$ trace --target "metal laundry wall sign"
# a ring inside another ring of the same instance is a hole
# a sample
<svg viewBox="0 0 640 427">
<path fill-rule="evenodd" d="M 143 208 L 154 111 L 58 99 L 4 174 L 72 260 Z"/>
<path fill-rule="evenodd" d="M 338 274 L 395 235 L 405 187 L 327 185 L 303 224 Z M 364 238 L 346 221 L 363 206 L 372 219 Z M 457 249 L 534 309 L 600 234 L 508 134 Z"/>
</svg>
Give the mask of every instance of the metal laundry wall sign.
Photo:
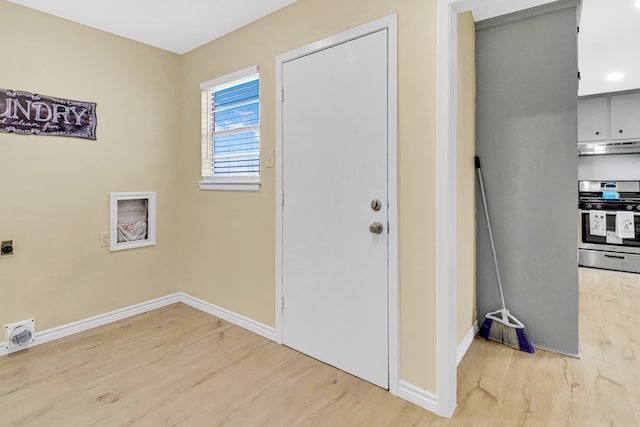
<svg viewBox="0 0 640 427">
<path fill-rule="evenodd" d="M 10 133 L 78 137 L 92 140 L 96 140 L 96 103 L 76 101 L 30 93 L 23 91 L 16 91 L 5 89 L 0 89 L 0 131 Z"/>
</svg>

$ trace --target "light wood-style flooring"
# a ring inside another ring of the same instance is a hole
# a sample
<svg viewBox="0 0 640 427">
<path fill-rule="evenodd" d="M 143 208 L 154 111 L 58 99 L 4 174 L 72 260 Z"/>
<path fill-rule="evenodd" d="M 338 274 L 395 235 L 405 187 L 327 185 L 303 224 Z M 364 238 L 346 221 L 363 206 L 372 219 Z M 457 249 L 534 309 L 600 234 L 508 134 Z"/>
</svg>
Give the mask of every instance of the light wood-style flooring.
<svg viewBox="0 0 640 427">
<path fill-rule="evenodd" d="M 538 350 L 533 356 L 477 337 L 459 367 L 459 405 L 452 419 L 440 418 L 387 392 L 304 355 L 184 305 L 177 304 L 33 348 L 11 356 L 0 358 L 0 426 L 160 426 L 164 425 L 203 426 L 501 426 L 640 426 L 640 275 L 582 269 L 581 274 L 581 360 Z"/>
</svg>

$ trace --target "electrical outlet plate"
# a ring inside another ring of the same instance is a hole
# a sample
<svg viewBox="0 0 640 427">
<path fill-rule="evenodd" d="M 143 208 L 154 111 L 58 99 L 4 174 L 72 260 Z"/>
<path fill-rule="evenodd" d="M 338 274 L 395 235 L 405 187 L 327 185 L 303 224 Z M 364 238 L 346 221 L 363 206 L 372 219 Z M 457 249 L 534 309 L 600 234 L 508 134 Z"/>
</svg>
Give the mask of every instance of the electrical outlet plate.
<svg viewBox="0 0 640 427">
<path fill-rule="evenodd" d="M 5 325 L 5 333 L 7 341 L 6 347 L 10 353 L 13 351 L 15 351 L 27 348 L 34 342 L 35 330 L 35 319 L 29 319 Z M 12 331 L 21 326 L 26 328 L 31 331 L 32 336 L 31 340 L 27 343 L 20 346 L 15 344 L 10 341 L 10 336 Z"/>
<path fill-rule="evenodd" d="M 105 231 L 106 232 L 100 232 L 100 246 L 102 247 L 110 246 L 109 233 Z"/>
<path fill-rule="evenodd" d="M 6 257 L 13 256 L 14 254 L 14 249 L 13 242 L 12 240 L 8 240 L 6 241 L 2 241 L 0 244 L 0 257 Z"/>
</svg>

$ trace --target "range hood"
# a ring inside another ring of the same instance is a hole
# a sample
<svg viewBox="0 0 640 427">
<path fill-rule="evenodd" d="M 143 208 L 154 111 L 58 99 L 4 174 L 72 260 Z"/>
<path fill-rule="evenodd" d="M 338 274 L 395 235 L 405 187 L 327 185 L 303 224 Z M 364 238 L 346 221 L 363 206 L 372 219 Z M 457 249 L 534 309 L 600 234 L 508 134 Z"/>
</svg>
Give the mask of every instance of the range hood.
<svg viewBox="0 0 640 427">
<path fill-rule="evenodd" d="M 640 153 L 640 141 L 629 141 L 627 142 L 602 142 L 578 143 L 578 155 L 582 156 L 593 155 L 623 154 Z"/>
</svg>

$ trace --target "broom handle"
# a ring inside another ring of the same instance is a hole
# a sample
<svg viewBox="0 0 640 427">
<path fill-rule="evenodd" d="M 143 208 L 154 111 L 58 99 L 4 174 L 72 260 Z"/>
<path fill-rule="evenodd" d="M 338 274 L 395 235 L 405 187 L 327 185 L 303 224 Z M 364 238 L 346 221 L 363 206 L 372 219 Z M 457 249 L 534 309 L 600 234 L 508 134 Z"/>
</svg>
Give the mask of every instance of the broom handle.
<svg viewBox="0 0 640 427">
<path fill-rule="evenodd" d="M 478 156 L 475 156 L 475 164 L 479 180 L 485 216 L 489 237 L 492 254 L 496 276 L 503 309 L 506 310 L 506 308 L 500 275 L 497 261 L 497 257 L 494 243 L 492 230 L 490 222 L 486 197 L 480 165 L 480 161 Z"/>
</svg>

